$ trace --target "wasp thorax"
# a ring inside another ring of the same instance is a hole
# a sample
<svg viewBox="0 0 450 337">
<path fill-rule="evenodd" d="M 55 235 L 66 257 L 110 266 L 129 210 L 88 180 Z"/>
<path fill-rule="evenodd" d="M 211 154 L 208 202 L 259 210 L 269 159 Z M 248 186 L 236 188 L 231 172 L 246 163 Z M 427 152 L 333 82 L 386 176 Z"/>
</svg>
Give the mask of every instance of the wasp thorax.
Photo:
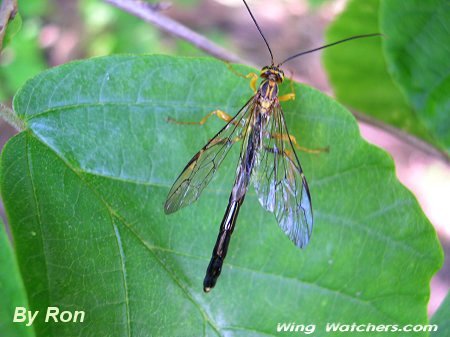
<svg viewBox="0 0 450 337">
<path fill-rule="evenodd" d="M 267 79 L 272 80 L 278 83 L 279 83 L 283 82 L 284 78 L 284 73 L 279 67 L 272 65 L 270 66 L 266 66 L 261 69 L 260 76 Z"/>
</svg>

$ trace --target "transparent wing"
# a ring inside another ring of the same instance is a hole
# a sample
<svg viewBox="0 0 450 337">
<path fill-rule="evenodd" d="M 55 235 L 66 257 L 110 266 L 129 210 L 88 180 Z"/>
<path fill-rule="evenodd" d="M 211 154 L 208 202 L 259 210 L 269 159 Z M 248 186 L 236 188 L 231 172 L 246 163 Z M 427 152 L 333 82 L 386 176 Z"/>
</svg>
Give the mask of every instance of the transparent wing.
<svg viewBox="0 0 450 337">
<path fill-rule="evenodd" d="M 258 155 L 257 161 L 252 179 L 261 205 L 268 211 L 275 213 L 278 224 L 290 239 L 300 248 L 306 246 L 309 241 L 312 232 L 313 220 L 311 201 L 309 190 L 300 163 L 290 140 L 289 135 L 282 111 L 278 104 L 274 109 L 263 135 L 263 144 Z"/>
<path fill-rule="evenodd" d="M 237 114 L 197 153 L 193 157 L 188 163 L 173 185 L 167 197 L 164 209 L 167 214 L 172 213 L 183 207 L 189 205 L 197 200 L 203 190 L 207 185 L 228 153 L 232 145 L 237 141 L 241 139 L 247 127 L 247 121 L 249 120 L 254 108 L 254 101 L 252 97 Z"/>
</svg>

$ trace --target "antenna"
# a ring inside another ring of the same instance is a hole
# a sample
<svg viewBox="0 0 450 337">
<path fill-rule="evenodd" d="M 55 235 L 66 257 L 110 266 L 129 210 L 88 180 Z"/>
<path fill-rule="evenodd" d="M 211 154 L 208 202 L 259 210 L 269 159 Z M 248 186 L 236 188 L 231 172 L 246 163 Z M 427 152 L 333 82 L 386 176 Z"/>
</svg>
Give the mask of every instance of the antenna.
<svg viewBox="0 0 450 337">
<path fill-rule="evenodd" d="M 289 61 L 297 57 L 310 53 L 329 47 L 345 42 L 356 39 L 363 38 L 378 36 L 383 36 L 383 34 L 378 33 L 374 33 L 372 34 L 358 35 L 354 36 L 329 44 L 310 50 L 296 54 L 290 57 L 289 57 L 279 64 L 278 66 L 280 66 L 288 61 Z"/>
<path fill-rule="evenodd" d="M 245 0 L 243 0 L 244 3 L 251 17 L 257 28 L 265 43 L 269 51 L 271 57 L 271 61 L 272 65 L 274 64 L 274 60 L 272 52 L 270 47 L 258 24 L 249 7 Z"/>
</svg>

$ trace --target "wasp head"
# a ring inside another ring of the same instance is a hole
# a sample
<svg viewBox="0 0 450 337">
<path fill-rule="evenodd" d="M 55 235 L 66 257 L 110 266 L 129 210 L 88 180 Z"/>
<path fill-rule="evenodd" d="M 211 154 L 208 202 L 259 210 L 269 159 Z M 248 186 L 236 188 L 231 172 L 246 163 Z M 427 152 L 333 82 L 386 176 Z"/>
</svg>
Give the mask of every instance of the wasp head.
<svg viewBox="0 0 450 337">
<path fill-rule="evenodd" d="M 278 83 L 282 83 L 284 79 L 284 73 L 278 66 L 272 65 L 270 66 L 266 66 L 261 69 L 260 76 L 267 79 L 274 81 Z"/>
</svg>

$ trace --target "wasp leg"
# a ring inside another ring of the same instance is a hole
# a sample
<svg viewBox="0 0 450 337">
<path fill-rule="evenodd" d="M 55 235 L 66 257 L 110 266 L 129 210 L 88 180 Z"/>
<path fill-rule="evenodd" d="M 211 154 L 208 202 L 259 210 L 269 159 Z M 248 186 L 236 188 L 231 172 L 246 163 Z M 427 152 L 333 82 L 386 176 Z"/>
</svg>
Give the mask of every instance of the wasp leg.
<svg viewBox="0 0 450 337">
<path fill-rule="evenodd" d="M 314 154 L 317 154 L 325 152 L 329 152 L 329 147 L 313 149 L 306 148 L 299 145 L 295 137 L 291 135 L 282 134 L 282 135 L 276 133 L 271 135 L 272 138 L 282 139 L 284 141 L 289 141 L 293 144 L 295 148 L 303 152 Z"/>
<path fill-rule="evenodd" d="M 279 102 L 280 101 L 284 101 L 295 100 L 295 96 L 296 97 L 293 83 L 294 83 L 292 79 L 292 74 L 289 80 L 291 92 L 287 94 L 278 97 Z"/>
<path fill-rule="evenodd" d="M 199 122 L 193 122 L 179 121 L 174 119 L 170 117 L 167 118 L 167 122 L 178 124 L 191 125 L 201 125 L 205 124 L 210 117 L 214 115 L 228 123 L 229 122 L 234 118 L 225 112 L 221 110 L 214 110 L 201 119 Z"/>
<path fill-rule="evenodd" d="M 231 65 L 232 64 L 227 63 L 227 66 L 231 72 L 232 72 L 237 76 L 248 79 L 249 77 L 250 79 L 250 88 L 254 91 L 252 92 L 256 93 L 256 83 L 259 77 L 257 74 L 252 72 L 246 75 L 244 75 L 235 70 Z"/>
<path fill-rule="evenodd" d="M 278 97 L 278 100 L 281 101 L 285 101 L 294 100 L 295 98 L 295 93 L 293 92 L 286 94 Z"/>
<path fill-rule="evenodd" d="M 246 77 L 251 79 L 249 84 L 254 93 L 256 94 L 257 90 L 256 89 L 256 83 L 259 77 L 257 74 L 253 73 L 250 73 L 245 76 Z"/>
<path fill-rule="evenodd" d="M 288 150 L 284 150 L 280 155 L 288 157 L 292 162 L 295 162 L 295 159 L 292 152 Z M 275 153 L 274 149 L 269 147 L 265 146 L 265 150 L 271 153 Z"/>
<path fill-rule="evenodd" d="M 213 145 L 222 144 L 227 142 L 230 141 L 232 145 L 233 144 L 238 142 L 243 138 L 238 136 L 233 139 L 229 138 L 230 139 L 225 138 L 221 138 L 215 139 L 208 145 Z"/>
</svg>

